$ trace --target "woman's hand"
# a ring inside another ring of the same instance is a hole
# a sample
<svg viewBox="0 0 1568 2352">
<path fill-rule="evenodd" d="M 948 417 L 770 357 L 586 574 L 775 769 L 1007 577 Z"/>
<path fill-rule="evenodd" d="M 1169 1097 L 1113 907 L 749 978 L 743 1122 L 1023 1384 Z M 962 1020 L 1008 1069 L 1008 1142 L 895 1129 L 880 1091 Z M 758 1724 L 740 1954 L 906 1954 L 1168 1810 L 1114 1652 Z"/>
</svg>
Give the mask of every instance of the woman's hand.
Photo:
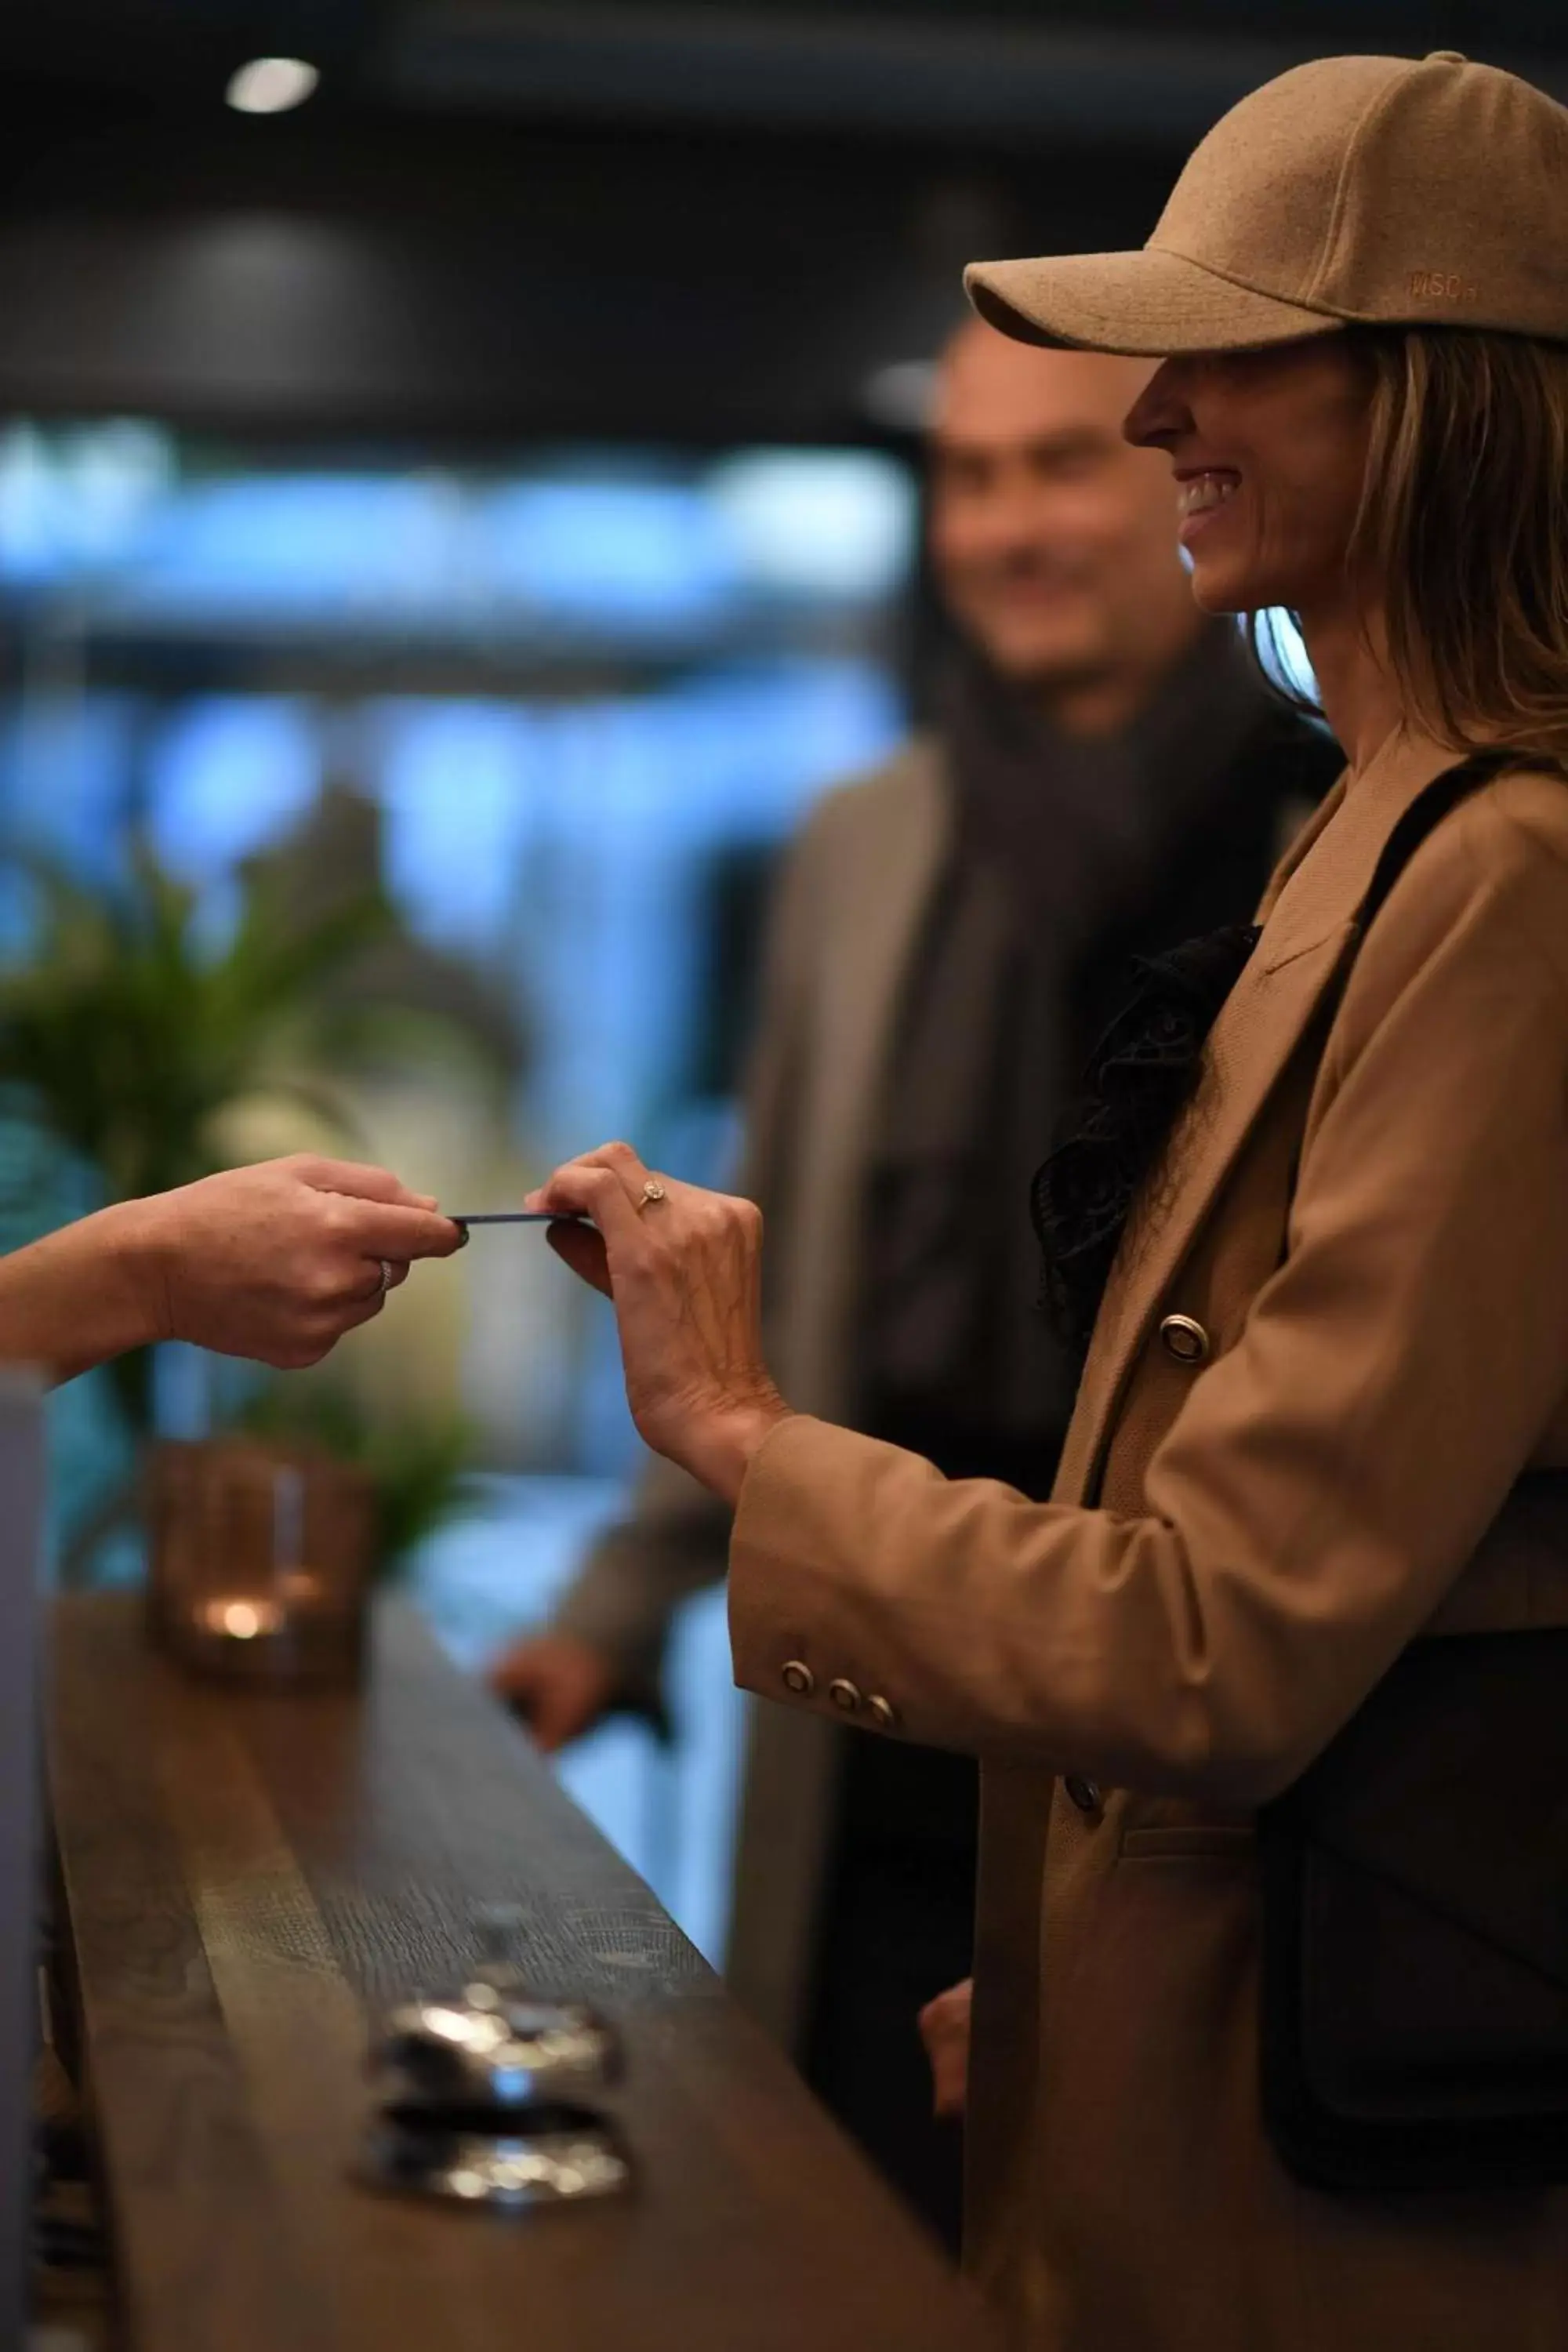
<svg viewBox="0 0 1568 2352">
<path fill-rule="evenodd" d="M 564 1165 L 529 1201 L 531 1209 L 591 1216 L 593 1228 L 565 1223 L 550 1229 L 551 1244 L 576 1274 L 610 1297 L 616 1307 L 630 1409 L 645 1443 L 681 1465 L 729 1503 L 735 1501 L 752 1454 L 787 1411 L 763 1361 L 760 1335 L 761 1214 L 752 1202 L 666 1180 L 655 1180 L 629 1146 L 613 1142 Z"/>
<path fill-rule="evenodd" d="M 931 2071 L 933 2089 L 933 2112 L 938 2118 L 961 2118 L 965 2112 L 971 2025 L 973 1979 L 953 1986 L 933 1999 L 919 2014 L 919 2026 Z"/>
<path fill-rule="evenodd" d="M 385 1170 L 298 1154 L 292 1158 L 237 1169 L 107 1212 L 145 1305 L 146 1338 L 176 1338 L 289 1370 L 315 1363 L 348 1331 L 381 1312 L 386 1290 L 405 1281 L 412 1259 L 452 1255 L 464 1242 L 460 1227 L 436 1213 L 434 1199 L 411 1192 Z"/>
</svg>

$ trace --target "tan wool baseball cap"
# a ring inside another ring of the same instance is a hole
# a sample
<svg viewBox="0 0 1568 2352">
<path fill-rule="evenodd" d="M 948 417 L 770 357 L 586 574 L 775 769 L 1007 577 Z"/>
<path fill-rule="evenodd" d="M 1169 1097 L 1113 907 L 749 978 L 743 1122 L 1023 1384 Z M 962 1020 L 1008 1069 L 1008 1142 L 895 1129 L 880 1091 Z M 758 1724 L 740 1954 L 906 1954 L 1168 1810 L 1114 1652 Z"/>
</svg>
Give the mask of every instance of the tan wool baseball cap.
<svg viewBox="0 0 1568 2352">
<path fill-rule="evenodd" d="M 1420 61 L 1363 55 L 1321 59 L 1292 69 L 1247 96 L 1218 121 L 1191 155 L 1145 247 L 1131 252 L 973 263 L 964 275 L 970 300 L 987 321 L 1020 341 L 1142 355 L 1248 349 L 1335 331 L 1352 322 L 1486 328 L 1568 342 L 1568 110 L 1516 76 L 1442 50 Z"/>
</svg>

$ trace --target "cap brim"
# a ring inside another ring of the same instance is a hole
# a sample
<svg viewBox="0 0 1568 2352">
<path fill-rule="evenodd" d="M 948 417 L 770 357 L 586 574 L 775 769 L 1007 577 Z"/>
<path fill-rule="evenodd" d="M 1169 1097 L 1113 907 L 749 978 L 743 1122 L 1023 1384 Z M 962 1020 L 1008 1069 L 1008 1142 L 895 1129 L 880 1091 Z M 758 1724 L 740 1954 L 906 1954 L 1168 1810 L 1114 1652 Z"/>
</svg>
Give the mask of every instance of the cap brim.
<svg viewBox="0 0 1568 2352">
<path fill-rule="evenodd" d="M 1183 257 L 1153 247 L 1126 252 L 973 263 L 964 272 L 965 289 L 973 307 L 987 322 L 1015 339 L 1037 344 L 1159 358 L 1183 352 L 1253 349 L 1342 330 L 1344 320 L 1238 285 Z"/>
</svg>

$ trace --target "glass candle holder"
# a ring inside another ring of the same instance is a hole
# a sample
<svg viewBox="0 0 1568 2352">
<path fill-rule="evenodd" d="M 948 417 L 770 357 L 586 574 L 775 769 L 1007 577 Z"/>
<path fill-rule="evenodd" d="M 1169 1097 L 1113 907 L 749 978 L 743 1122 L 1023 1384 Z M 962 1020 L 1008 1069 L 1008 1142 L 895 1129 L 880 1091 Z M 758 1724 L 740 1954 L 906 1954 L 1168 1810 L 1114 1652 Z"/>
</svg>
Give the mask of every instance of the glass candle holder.
<svg viewBox="0 0 1568 2352">
<path fill-rule="evenodd" d="M 238 1437 L 191 1443 L 164 1442 L 153 1448 L 146 1472 L 150 1541 L 149 1613 L 153 1637 L 193 1668 L 250 1681 L 352 1681 L 361 1666 L 374 1547 L 374 1495 L 365 1474 L 325 1454 Z"/>
</svg>

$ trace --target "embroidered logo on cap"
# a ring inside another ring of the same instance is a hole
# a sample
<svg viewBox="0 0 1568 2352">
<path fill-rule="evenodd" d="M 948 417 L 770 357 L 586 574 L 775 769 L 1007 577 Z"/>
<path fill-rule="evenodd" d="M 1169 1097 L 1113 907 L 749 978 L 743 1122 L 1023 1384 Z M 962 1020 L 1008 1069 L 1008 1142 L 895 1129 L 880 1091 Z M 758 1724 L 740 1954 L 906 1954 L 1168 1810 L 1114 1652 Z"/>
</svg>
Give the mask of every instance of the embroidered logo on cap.
<svg viewBox="0 0 1568 2352">
<path fill-rule="evenodd" d="M 1468 281 L 1461 274 L 1436 270 L 1417 269 L 1410 272 L 1409 293 L 1412 298 L 1437 298 L 1449 300 L 1474 300 L 1478 294 L 1474 281 Z"/>
</svg>

